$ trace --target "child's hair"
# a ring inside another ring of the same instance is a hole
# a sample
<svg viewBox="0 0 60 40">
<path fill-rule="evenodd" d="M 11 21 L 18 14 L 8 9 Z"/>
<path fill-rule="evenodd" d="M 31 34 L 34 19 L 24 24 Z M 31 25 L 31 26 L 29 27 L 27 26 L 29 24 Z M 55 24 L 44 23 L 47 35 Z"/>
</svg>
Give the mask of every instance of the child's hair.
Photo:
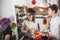
<svg viewBox="0 0 60 40">
<path fill-rule="evenodd" d="M 33 8 L 28 8 L 27 11 L 27 13 L 29 13 L 33 15 L 36 13 L 35 10 L 31 9 Z"/>
</svg>

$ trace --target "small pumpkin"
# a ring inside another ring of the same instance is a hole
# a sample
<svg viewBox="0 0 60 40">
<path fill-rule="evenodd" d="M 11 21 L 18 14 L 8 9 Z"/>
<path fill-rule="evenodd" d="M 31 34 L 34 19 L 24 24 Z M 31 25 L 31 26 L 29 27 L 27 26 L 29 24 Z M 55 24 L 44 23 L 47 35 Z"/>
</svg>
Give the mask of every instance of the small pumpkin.
<svg viewBox="0 0 60 40">
<path fill-rule="evenodd" d="M 42 33 L 41 32 L 37 30 L 36 32 L 35 30 L 34 36 L 35 34 L 35 38 L 37 38 L 37 39 L 41 37 L 42 35 Z"/>
</svg>

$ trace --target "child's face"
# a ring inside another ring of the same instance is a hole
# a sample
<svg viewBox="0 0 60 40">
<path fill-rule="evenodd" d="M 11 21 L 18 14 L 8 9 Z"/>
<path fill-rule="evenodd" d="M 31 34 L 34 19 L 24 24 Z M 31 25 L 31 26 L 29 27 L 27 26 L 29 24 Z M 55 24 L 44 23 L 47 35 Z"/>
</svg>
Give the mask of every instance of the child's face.
<svg viewBox="0 0 60 40">
<path fill-rule="evenodd" d="M 28 20 L 32 21 L 32 19 L 33 15 L 29 13 L 27 15 Z"/>
</svg>

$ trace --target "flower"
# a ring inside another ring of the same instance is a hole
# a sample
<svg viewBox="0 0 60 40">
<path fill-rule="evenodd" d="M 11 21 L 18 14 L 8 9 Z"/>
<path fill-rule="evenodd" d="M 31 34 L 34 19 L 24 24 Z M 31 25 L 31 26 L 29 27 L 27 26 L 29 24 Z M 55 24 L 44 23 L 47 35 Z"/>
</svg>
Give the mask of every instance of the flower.
<svg viewBox="0 0 60 40">
<path fill-rule="evenodd" d="M 10 25 L 11 21 L 9 18 L 4 18 L 0 20 L 0 25 L 2 26 L 2 30 L 0 32 L 2 32 L 6 30 Z"/>
</svg>

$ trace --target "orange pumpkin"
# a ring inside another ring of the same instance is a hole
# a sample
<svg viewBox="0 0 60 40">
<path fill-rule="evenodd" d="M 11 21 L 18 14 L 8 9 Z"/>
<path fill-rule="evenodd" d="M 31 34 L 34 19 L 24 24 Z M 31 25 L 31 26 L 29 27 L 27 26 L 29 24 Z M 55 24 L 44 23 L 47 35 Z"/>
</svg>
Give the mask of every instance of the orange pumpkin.
<svg viewBox="0 0 60 40">
<path fill-rule="evenodd" d="M 37 32 L 36 30 L 34 34 L 35 36 L 34 35 L 35 39 L 37 39 L 41 38 L 42 34 L 41 32 L 37 30 Z"/>
</svg>

